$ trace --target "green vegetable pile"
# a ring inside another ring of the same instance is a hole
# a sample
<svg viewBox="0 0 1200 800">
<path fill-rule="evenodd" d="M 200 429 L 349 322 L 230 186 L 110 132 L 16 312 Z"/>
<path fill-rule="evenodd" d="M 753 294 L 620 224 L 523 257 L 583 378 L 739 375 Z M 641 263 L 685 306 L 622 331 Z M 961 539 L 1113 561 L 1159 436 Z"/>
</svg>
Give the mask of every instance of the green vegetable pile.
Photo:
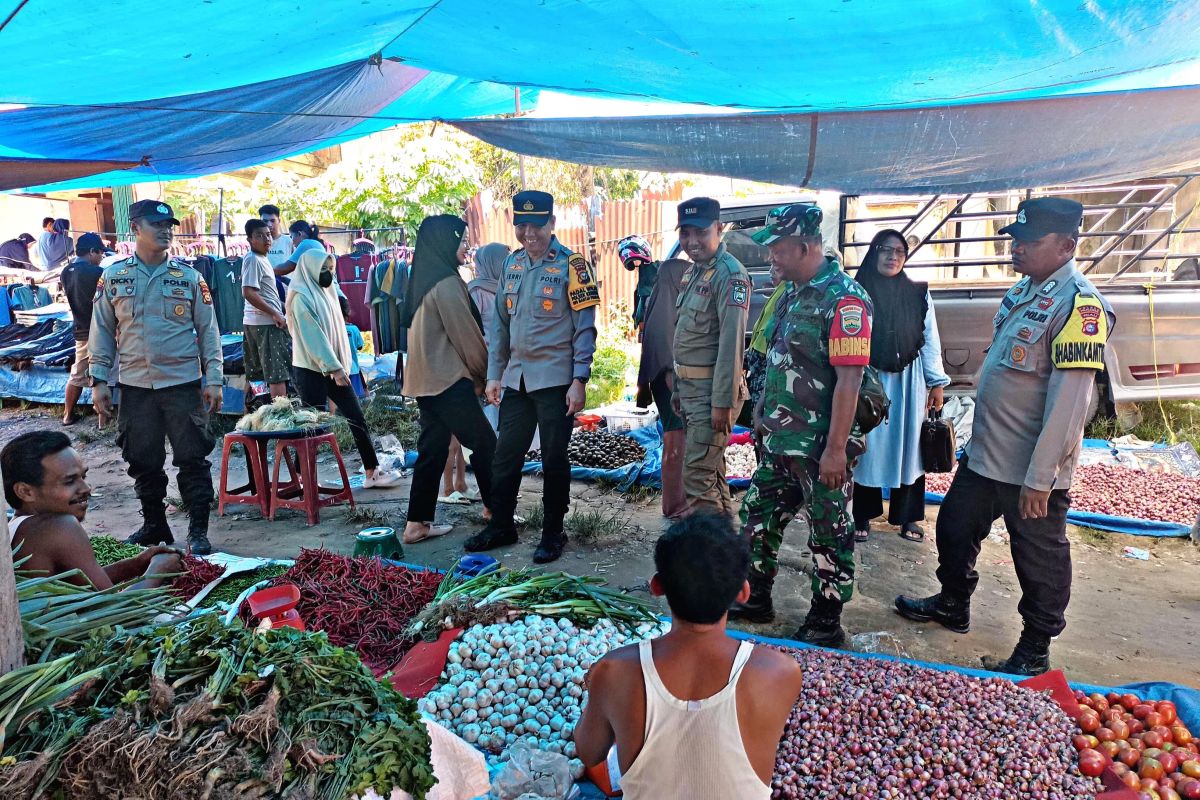
<svg viewBox="0 0 1200 800">
<path fill-rule="evenodd" d="M 528 569 L 503 569 L 468 578 L 449 573 L 440 584 L 432 602 L 414 618 L 408 629 L 410 635 L 432 641 L 444 630 L 456 627 L 467 628 L 476 624 L 487 625 L 526 613 L 549 617 L 566 618 L 586 629 L 604 618 L 625 629 L 632 629 L 644 623 L 658 621 L 651 601 L 608 587 L 601 578 L 572 575 L 565 572 L 543 573 Z"/>
<path fill-rule="evenodd" d="M 103 567 L 126 559 L 135 557 L 140 554 L 143 548 L 135 544 L 129 544 L 108 536 L 93 536 L 90 540 L 97 562 Z"/>
<path fill-rule="evenodd" d="M 396 786 L 422 800 L 433 784 L 429 737 L 417 714 L 416 704 L 375 678 L 352 651 L 332 646 L 324 634 L 282 629 L 259 635 L 237 625 L 225 626 L 211 613 L 177 625 L 90 640 L 67 667 L 54 672 L 56 680 L 87 676 L 53 707 L 44 707 L 3 744 L 0 762 L 0 797 L 64 796 L 83 800 L 133 796 L 146 800 L 205 800 L 209 798 L 344 798 L 372 787 L 385 792 Z"/>
<path fill-rule="evenodd" d="M 246 572 L 236 574 L 216 586 L 199 604 L 199 608 L 207 608 L 222 602 L 231 606 L 243 592 L 250 587 L 262 581 L 277 577 L 288 571 L 289 567 L 281 564 L 271 564 Z"/>
</svg>

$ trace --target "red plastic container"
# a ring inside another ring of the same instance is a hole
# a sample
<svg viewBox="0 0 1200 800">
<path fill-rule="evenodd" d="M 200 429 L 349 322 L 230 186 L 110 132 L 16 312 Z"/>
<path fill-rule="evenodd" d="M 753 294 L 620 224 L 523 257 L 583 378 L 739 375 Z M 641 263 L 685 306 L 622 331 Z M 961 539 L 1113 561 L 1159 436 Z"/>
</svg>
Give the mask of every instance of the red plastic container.
<svg viewBox="0 0 1200 800">
<path fill-rule="evenodd" d="M 260 590 L 250 595 L 246 600 L 252 613 L 258 620 L 266 620 L 272 628 L 283 627 L 291 627 L 302 631 L 306 628 L 295 608 L 300 598 L 300 590 L 295 584 L 285 583 L 278 586 Z"/>
</svg>

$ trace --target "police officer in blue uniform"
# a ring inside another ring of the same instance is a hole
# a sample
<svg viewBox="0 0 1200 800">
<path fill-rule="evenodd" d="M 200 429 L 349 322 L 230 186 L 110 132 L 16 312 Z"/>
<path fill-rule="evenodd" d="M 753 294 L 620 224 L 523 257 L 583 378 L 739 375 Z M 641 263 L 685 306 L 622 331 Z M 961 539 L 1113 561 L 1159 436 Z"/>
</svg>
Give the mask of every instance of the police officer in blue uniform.
<svg viewBox="0 0 1200 800">
<path fill-rule="evenodd" d="M 206 534 L 214 493 L 209 456 L 216 442 L 207 427 L 209 414 L 220 410 L 222 395 L 222 351 L 209 288 L 199 272 L 168 255 L 177 221 L 169 204 L 145 199 L 130 205 L 129 218 L 136 240 L 135 254 L 106 268 L 97 285 L 89 341 L 94 405 L 106 417 L 112 412 L 112 399 L 108 385 L 109 372 L 118 361 L 121 396 L 118 417 L 118 440 L 142 508 L 144 524 L 128 541 L 143 545 L 174 542 L 163 507 L 167 486 L 164 439 L 171 443 L 180 492 L 189 516 L 188 542 L 193 554 L 202 555 L 213 551 Z"/>
<path fill-rule="evenodd" d="M 896 612 L 915 621 L 935 621 L 953 631 L 966 634 L 970 624 L 970 599 L 979 581 L 975 566 L 983 541 L 997 517 L 1003 517 L 1022 594 L 1018 609 L 1024 628 L 1013 653 L 1006 659 L 984 657 L 984 668 L 1009 674 L 1038 675 L 1050 669 L 1049 642 L 1065 628 L 1072 576 L 1066 518 L 1070 503 L 1069 488 L 1078 459 L 1096 374 L 1104 368 L 1105 345 L 1116 320 L 1111 307 L 1079 269 L 1074 258 L 1084 206 L 1067 198 L 1032 198 L 1019 204 L 1015 222 L 999 231 L 1012 237 L 1013 270 L 1025 276 L 1007 292 L 994 319 L 994 336 L 978 380 L 973 435 L 937 518 L 938 579 L 942 590 L 929 598 L 897 597 Z"/>
<path fill-rule="evenodd" d="M 501 409 L 493 474 L 492 521 L 464 545 L 468 551 L 483 551 L 517 542 L 514 514 L 523 465 L 536 428 L 540 434 L 544 479 L 542 537 L 532 559 L 539 564 L 559 559 L 567 541 L 563 525 L 569 506 L 570 466 L 567 454 L 575 414 L 583 409 L 596 341 L 595 308 L 600 301 L 594 273 L 585 258 L 563 246 L 554 235 L 553 197 L 542 191 L 523 191 L 513 198 L 515 235 L 523 247 L 507 257 L 498 289 L 489 342 L 489 360 L 486 400 Z"/>
</svg>

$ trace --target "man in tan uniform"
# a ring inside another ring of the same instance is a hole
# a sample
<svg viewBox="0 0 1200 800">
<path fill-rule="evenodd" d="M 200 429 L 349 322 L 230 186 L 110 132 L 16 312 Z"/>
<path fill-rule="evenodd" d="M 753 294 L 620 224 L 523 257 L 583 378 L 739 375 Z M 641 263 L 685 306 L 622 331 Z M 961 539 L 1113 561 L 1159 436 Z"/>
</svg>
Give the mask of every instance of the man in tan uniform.
<svg viewBox="0 0 1200 800">
<path fill-rule="evenodd" d="M 687 513 L 703 509 L 732 514 L 732 503 L 725 475 L 724 451 L 733 425 L 748 394 L 744 381 L 742 364 L 752 283 L 743 265 L 728 253 L 721 240 L 720 203 L 710 198 L 694 198 L 678 205 L 680 245 L 694 263 L 683 278 L 677 302 L 678 315 L 673 345 L 674 373 L 673 398 L 685 423 L 686 435 L 684 487 L 688 503 Z"/>
</svg>

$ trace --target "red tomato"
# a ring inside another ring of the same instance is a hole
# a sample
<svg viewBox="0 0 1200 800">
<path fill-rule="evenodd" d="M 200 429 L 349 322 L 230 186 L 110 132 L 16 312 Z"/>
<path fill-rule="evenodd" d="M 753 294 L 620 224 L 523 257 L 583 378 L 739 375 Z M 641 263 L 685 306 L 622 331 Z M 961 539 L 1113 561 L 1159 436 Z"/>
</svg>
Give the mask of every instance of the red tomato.
<svg viewBox="0 0 1200 800">
<path fill-rule="evenodd" d="M 1121 695 L 1120 703 L 1128 709 L 1131 709 L 1138 705 L 1142 702 L 1137 696 L 1129 693 Z"/>
<path fill-rule="evenodd" d="M 1126 721 L 1130 728 L 1131 736 L 1142 733 L 1145 729 L 1143 722 L 1134 718 Z"/>
<path fill-rule="evenodd" d="M 1091 711 L 1085 711 L 1080 717 L 1078 721 L 1079 728 L 1085 733 L 1092 734 L 1096 732 L 1100 726 L 1100 717 Z"/>
<path fill-rule="evenodd" d="M 1098 740 L 1102 743 L 1110 743 L 1117 738 L 1113 730 L 1107 727 L 1101 727 L 1096 730 L 1095 735 Z"/>
<path fill-rule="evenodd" d="M 1164 742 L 1161 735 L 1153 731 L 1148 731 L 1142 734 L 1142 741 L 1146 746 L 1148 748 L 1160 748 Z"/>
<path fill-rule="evenodd" d="M 1174 773 L 1179 766 L 1179 760 L 1172 752 L 1163 752 L 1155 758 L 1161 763 L 1165 774 Z"/>
<path fill-rule="evenodd" d="M 1124 722 L 1120 720 L 1115 720 L 1108 723 L 1107 727 L 1111 729 L 1117 739 L 1122 740 L 1127 739 L 1130 734 L 1129 726 Z"/>
<path fill-rule="evenodd" d="M 1147 704 L 1138 704 L 1132 708 L 1132 712 L 1135 718 L 1143 721 L 1149 714 L 1154 713 L 1154 706 Z"/>
<path fill-rule="evenodd" d="M 1175 744 L 1182 746 L 1186 746 L 1192 743 L 1193 739 L 1192 732 L 1182 724 L 1175 724 L 1171 726 L 1172 738 Z"/>
<path fill-rule="evenodd" d="M 1160 790 L 1159 792 L 1161 800 L 1182 800 L 1181 797 L 1174 788 L 1167 787 Z"/>
<path fill-rule="evenodd" d="M 1145 727 L 1151 729 L 1162 725 L 1162 715 L 1155 711 L 1146 715 L 1143 720 Z"/>
<path fill-rule="evenodd" d="M 1185 800 L 1200 800 L 1200 780 L 1192 779 L 1184 783 L 1181 783 L 1178 787 L 1179 792 Z"/>
<path fill-rule="evenodd" d="M 1107 764 L 1107 760 L 1101 752 L 1091 749 L 1080 751 L 1079 769 L 1084 775 L 1090 777 L 1099 777 L 1104 770 Z"/>
<path fill-rule="evenodd" d="M 1120 762 L 1130 767 L 1135 767 L 1141 759 L 1141 752 L 1134 748 L 1130 748 L 1120 752 L 1117 757 Z"/>
<path fill-rule="evenodd" d="M 1101 741 L 1099 748 L 1099 750 L 1111 759 L 1115 759 L 1121 751 L 1121 749 L 1115 741 Z"/>
<path fill-rule="evenodd" d="M 1164 725 L 1152 726 L 1152 731 L 1159 734 L 1163 739 L 1164 743 L 1174 743 L 1173 734 L 1172 729 Z"/>
<path fill-rule="evenodd" d="M 1114 692 L 1108 692 L 1105 696 L 1111 705 L 1117 704 L 1121 702 L 1121 694 Z"/>
<path fill-rule="evenodd" d="M 1171 701 L 1162 701 L 1156 704 L 1156 711 L 1162 715 L 1163 719 L 1163 724 L 1170 725 L 1174 723 L 1178 719 L 1176 707 Z"/>
<path fill-rule="evenodd" d="M 1156 782 L 1164 775 L 1164 771 L 1162 763 L 1155 759 L 1151 758 L 1143 758 L 1140 763 L 1138 769 L 1139 776 L 1144 779 L 1150 779 Z"/>
<path fill-rule="evenodd" d="M 1098 693 L 1093 693 L 1088 698 L 1090 706 L 1099 713 L 1109 710 L 1110 705 L 1109 701 L 1105 697 L 1105 696 Z"/>
<path fill-rule="evenodd" d="M 1081 751 L 1093 747 L 1087 737 L 1081 734 L 1078 734 L 1072 737 L 1072 745 L 1079 751 Z"/>
</svg>

